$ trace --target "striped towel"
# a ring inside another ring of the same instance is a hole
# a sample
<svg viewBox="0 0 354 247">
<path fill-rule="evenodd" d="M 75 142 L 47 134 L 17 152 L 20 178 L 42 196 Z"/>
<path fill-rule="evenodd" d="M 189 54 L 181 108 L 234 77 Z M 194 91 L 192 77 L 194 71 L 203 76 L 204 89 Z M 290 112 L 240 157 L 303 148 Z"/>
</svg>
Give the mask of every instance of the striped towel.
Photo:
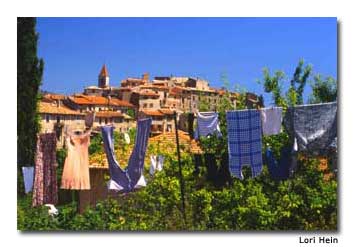
<svg viewBox="0 0 354 247">
<path fill-rule="evenodd" d="M 219 126 L 218 113 L 212 112 L 209 113 L 197 113 L 197 126 L 196 130 L 194 134 L 194 138 L 197 139 L 202 136 L 207 136 L 216 133 L 219 138 L 221 135 L 220 127 Z"/>
<path fill-rule="evenodd" d="M 251 167 L 252 175 L 254 177 L 260 174 L 262 170 L 262 136 L 260 112 L 257 110 L 249 110 L 233 111 L 227 112 L 227 124 L 228 138 L 229 160 L 229 167 L 231 174 L 243 180 L 242 167 L 247 165 Z"/>
</svg>

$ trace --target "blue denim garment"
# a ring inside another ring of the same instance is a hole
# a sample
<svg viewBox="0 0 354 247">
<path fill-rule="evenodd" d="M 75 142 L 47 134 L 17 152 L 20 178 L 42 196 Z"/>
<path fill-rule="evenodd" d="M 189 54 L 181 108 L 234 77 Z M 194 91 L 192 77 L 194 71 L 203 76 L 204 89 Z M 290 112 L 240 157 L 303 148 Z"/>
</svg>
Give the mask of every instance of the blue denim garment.
<svg viewBox="0 0 354 247">
<path fill-rule="evenodd" d="M 286 146 L 281 149 L 280 160 L 276 160 L 272 151 L 270 148 L 267 148 L 265 154 L 265 163 L 267 164 L 269 172 L 271 176 L 274 180 L 283 180 L 288 179 L 288 178 L 293 176 L 297 167 L 297 165 L 296 152 L 294 152 L 292 146 Z"/>
<path fill-rule="evenodd" d="M 120 167 L 118 162 L 115 157 L 114 152 L 113 132 L 114 128 L 113 126 L 105 126 L 101 127 L 101 129 L 105 151 L 109 165 L 109 169 L 112 180 L 121 187 L 123 191 L 131 191 L 135 186 L 139 180 L 142 175 L 146 150 L 149 136 L 150 132 L 151 122 L 152 122 L 151 117 L 147 119 L 143 119 L 138 121 L 137 126 L 137 132 L 135 140 L 135 145 L 131 155 L 129 159 L 127 168 L 124 170 Z"/>
</svg>

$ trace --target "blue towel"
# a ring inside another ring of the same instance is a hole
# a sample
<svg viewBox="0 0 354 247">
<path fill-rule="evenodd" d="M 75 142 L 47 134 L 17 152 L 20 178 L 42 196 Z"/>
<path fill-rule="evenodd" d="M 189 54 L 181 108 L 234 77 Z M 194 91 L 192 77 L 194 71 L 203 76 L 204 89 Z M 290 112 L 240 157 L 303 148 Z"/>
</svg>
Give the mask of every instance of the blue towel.
<svg viewBox="0 0 354 247">
<path fill-rule="evenodd" d="M 118 162 L 115 157 L 114 152 L 113 126 L 105 126 L 101 127 L 102 137 L 103 137 L 104 147 L 107 158 L 109 165 L 109 169 L 111 177 L 109 184 L 109 188 L 117 190 L 129 191 L 136 187 L 138 183 L 139 179 L 141 179 L 143 170 L 145 154 L 150 131 L 151 123 L 152 121 L 150 117 L 149 119 L 143 119 L 138 121 L 137 127 L 137 131 L 134 148 L 129 160 L 126 170 L 124 170 L 120 167 Z"/>
<path fill-rule="evenodd" d="M 243 180 L 242 167 L 247 165 L 251 167 L 252 175 L 254 177 L 260 174 L 262 170 L 262 133 L 260 113 L 258 110 L 250 109 L 251 110 L 231 111 L 227 112 L 227 123 L 228 139 L 229 161 L 229 167 L 231 174 Z"/>
<path fill-rule="evenodd" d="M 207 136 L 216 133 L 218 137 L 221 137 L 221 133 L 219 125 L 218 114 L 219 113 L 212 112 L 208 113 L 198 113 L 197 116 L 197 124 L 194 136 L 195 139 L 199 139 L 202 136 Z"/>
<path fill-rule="evenodd" d="M 32 166 L 30 167 L 22 167 L 23 177 L 24 178 L 25 192 L 26 194 L 32 191 L 34 179 L 34 167 Z"/>
</svg>

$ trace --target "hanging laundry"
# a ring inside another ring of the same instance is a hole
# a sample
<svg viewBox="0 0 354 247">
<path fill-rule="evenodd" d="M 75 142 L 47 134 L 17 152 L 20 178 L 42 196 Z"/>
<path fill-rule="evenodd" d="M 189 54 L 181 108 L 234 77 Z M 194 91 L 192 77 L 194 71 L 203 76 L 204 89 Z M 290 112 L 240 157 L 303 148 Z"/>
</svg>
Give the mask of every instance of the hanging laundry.
<svg viewBox="0 0 354 247">
<path fill-rule="evenodd" d="M 26 194 L 32 191 L 33 186 L 34 172 L 34 167 L 22 167 L 22 170 L 24 182 L 25 192 Z"/>
<path fill-rule="evenodd" d="M 156 170 L 158 171 L 162 171 L 165 157 L 162 155 L 158 155 L 157 161 L 157 165 Z"/>
<path fill-rule="evenodd" d="M 38 136 L 36 152 L 35 157 L 35 162 L 34 179 L 33 190 L 32 205 L 33 207 L 42 205 L 47 203 L 54 204 L 58 203 L 58 197 L 57 193 L 58 191 L 57 184 L 56 169 L 57 165 L 56 154 L 56 133 L 45 133 Z"/>
<path fill-rule="evenodd" d="M 130 144 L 130 137 L 128 133 L 124 133 L 124 139 L 126 144 Z"/>
<path fill-rule="evenodd" d="M 86 114 L 85 119 L 85 125 L 87 128 L 91 128 L 93 125 L 95 118 L 95 112 L 90 112 Z"/>
<path fill-rule="evenodd" d="M 101 127 L 102 134 L 104 146 L 105 151 L 109 165 L 109 169 L 111 177 L 110 181 L 108 183 L 108 188 L 113 190 L 117 190 L 130 191 L 135 188 L 146 186 L 146 182 L 143 173 L 144 160 L 149 136 L 152 119 L 148 118 L 139 120 L 137 124 L 137 131 L 134 148 L 132 153 L 129 159 L 127 168 L 124 170 L 120 167 L 118 162 L 115 157 L 114 152 L 114 141 L 113 134 L 114 126 L 105 126 Z"/>
<path fill-rule="evenodd" d="M 150 169 L 149 171 L 150 175 L 155 175 L 153 174 L 157 171 L 162 171 L 163 168 L 164 156 L 160 155 L 156 156 L 157 155 L 151 155 L 150 158 Z"/>
<path fill-rule="evenodd" d="M 89 190 L 90 188 L 89 164 L 88 149 L 90 142 L 90 137 L 91 131 L 81 134 L 71 134 L 67 136 L 66 140 L 68 151 L 67 156 L 65 160 L 62 177 L 61 185 L 61 189 L 80 190 Z"/>
<path fill-rule="evenodd" d="M 189 113 L 188 112 L 187 117 L 188 133 L 191 139 L 192 137 L 193 139 L 193 134 L 194 130 L 193 132 L 194 126 L 194 118 L 195 118 L 193 113 Z"/>
<path fill-rule="evenodd" d="M 221 163 L 220 167 L 218 171 L 218 177 L 221 183 L 221 185 L 225 185 L 226 183 L 231 184 L 232 184 L 232 179 L 229 168 L 229 156 L 227 152 L 226 152 L 222 154 L 221 159 Z"/>
<path fill-rule="evenodd" d="M 272 107 L 270 108 L 264 108 L 259 111 L 261 111 L 262 129 L 263 135 L 267 136 L 272 135 L 279 134 L 281 130 L 282 116 L 282 108 L 280 107 Z"/>
<path fill-rule="evenodd" d="M 243 180 L 242 167 L 247 165 L 251 167 L 252 175 L 254 177 L 259 175 L 262 170 L 262 143 L 261 126 L 260 111 L 253 109 L 248 110 L 232 111 L 227 112 L 227 117 L 228 144 L 229 158 L 229 167 L 231 174 Z"/>
<path fill-rule="evenodd" d="M 272 151 L 270 148 L 267 148 L 265 154 L 265 160 L 268 167 L 269 172 L 271 176 L 274 180 L 282 180 L 287 179 L 290 177 L 292 177 L 295 172 L 297 167 L 297 163 L 296 152 L 294 152 L 292 147 L 290 146 L 284 146 L 281 151 L 280 158 L 279 160 L 276 160 Z"/>
<path fill-rule="evenodd" d="M 313 152 L 327 150 L 334 141 L 337 136 L 337 102 L 328 103 L 289 107 L 284 118 L 284 123 L 286 128 L 290 135 L 295 138 L 299 151 L 304 151 Z"/>
<path fill-rule="evenodd" d="M 218 173 L 217 167 L 215 154 L 213 153 L 206 153 L 205 155 L 204 153 L 204 158 L 207 169 L 207 179 L 213 181 L 215 181 L 215 179 L 217 176 L 217 171 Z"/>
<path fill-rule="evenodd" d="M 153 176 L 156 170 L 157 164 L 157 156 L 155 155 L 151 155 L 150 158 L 150 167 L 149 172 L 151 176 Z"/>
<path fill-rule="evenodd" d="M 200 154 L 194 154 L 194 161 L 195 167 L 194 174 L 197 175 L 200 173 L 200 166 L 201 168 L 203 164 L 202 159 L 202 155 Z"/>
<path fill-rule="evenodd" d="M 197 125 L 196 129 L 194 133 L 194 138 L 197 139 L 202 136 L 207 136 L 216 133 L 219 138 L 221 135 L 220 127 L 219 126 L 218 113 L 213 112 L 209 112 L 201 113 L 197 112 Z"/>
</svg>

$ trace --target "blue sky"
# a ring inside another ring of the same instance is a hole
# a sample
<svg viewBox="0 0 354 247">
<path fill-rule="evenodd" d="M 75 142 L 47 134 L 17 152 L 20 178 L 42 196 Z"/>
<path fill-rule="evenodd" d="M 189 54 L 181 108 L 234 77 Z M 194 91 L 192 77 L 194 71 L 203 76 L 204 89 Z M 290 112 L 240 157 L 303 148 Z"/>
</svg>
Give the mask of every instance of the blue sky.
<svg viewBox="0 0 354 247">
<path fill-rule="evenodd" d="M 145 72 L 149 72 L 151 77 L 168 75 L 201 77 L 210 81 L 211 86 L 222 87 L 221 75 L 225 73 L 232 86 L 237 84 L 251 92 L 263 93 L 263 88 L 255 82 L 262 77 L 262 68 L 267 67 L 273 72 L 277 70 L 283 70 L 290 79 L 300 58 L 304 59 L 306 63 L 312 64 L 314 73 L 319 73 L 325 76 L 337 77 L 337 18 L 37 18 L 37 30 L 40 34 L 38 46 L 38 55 L 45 60 L 45 68 L 42 89 L 59 93 L 70 94 L 76 92 L 82 92 L 85 86 L 97 84 L 97 78 L 102 65 L 106 63 L 110 76 L 111 86 L 119 86 L 122 79 L 129 77 L 139 77 Z M 311 92 L 307 87 L 305 97 Z M 271 99 L 266 95 L 266 102 Z"/>
</svg>

